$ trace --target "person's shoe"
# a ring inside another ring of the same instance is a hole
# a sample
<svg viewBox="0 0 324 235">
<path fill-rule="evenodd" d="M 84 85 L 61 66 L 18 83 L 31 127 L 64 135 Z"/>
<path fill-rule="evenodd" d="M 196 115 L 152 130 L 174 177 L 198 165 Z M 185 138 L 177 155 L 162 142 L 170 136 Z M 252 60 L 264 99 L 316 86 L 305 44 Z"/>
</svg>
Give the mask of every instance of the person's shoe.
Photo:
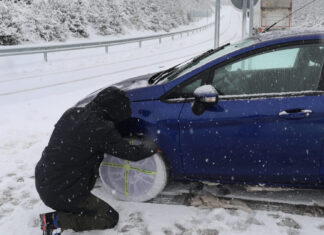
<svg viewBox="0 0 324 235">
<path fill-rule="evenodd" d="M 50 213 L 48 213 L 40 214 L 41 226 L 41 230 L 43 231 L 43 235 L 60 235 L 61 233 L 61 229 L 59 220 L 59 216 L 54 212 Z"/>
</svg>

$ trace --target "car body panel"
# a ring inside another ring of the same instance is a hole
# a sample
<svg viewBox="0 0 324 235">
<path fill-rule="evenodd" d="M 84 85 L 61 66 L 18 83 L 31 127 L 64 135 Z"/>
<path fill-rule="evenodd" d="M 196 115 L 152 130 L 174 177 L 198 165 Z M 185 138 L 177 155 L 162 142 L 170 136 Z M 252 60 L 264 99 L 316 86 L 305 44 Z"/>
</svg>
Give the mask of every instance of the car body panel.
<svg viewBox="0 0 324 235">
<path fill-rule="evenodd" d="M 296 182 L 318 184 L 320 167 L 323 159 L 322 154 L 324 131 L 324 96 L 304 96 L 297 97 L 245 100 L 222 100 L 215 106 L 209 107 L 200 117 L 193 114 L 190 103 L 186 103 L 180 117 L 180 141 L 183 154 L 184 173 L 193 177 L 221 180 L 247 182 L 264 182 L 283 183 L 287 184 Z M 280 112 L 294 109 L 308 109 L 313 111 L 309 116 L 286 118 L 278 117 Z"/>
<path fill-rule="evenodd" d="M 143 102 L 132 102 L 131 106 L 132 110 L 132 118 L 127 124 L 123 124 L 123 128 L 128 130 L 134 136 L 144 137 L 155 141 L 163 151 L 164 155 L 167 159 L 167 162 L 173 167 L 173 177 L 178 178 L 183 175 L 182 168 L 183 170 L 182 163 L 181 152 L 179 146 L 179 128 L 178 121 L 181 110 L 184 104 L 182 103 L 178 103 L 170 104 L 162 102 L 158 100 L 151 100 Z"/>
<path fill-rule="evenodd" d="M 152 100 L 158 100 L 165 92 L 164 87 L 161 85 L 157 85 L 149 87 L 151 89 L 147 89 L 147 87 L 139 88 L 131 90 L 127 92 L 131 102 L 147 101 Z"/>
</svg>

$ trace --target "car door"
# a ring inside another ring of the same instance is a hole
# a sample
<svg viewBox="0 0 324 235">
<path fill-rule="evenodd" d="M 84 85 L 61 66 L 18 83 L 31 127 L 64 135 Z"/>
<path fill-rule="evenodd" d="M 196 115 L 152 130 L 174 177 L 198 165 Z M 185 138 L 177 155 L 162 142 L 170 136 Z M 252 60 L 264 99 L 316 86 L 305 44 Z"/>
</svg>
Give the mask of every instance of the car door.
<svg viewBox="0 0 324 235">
<path fill-rule="evenodd" d="M 192 111 L 192 102 L 185 103 L 181 112 L 179 121 L 180 135 L 180 144 L 182 153 L 184 173 L 189 177 L 199 179 L 212 180 L 268 183 L 299 183 L 312 184 L 318 182 L 320 168 L 323 158 L 324 118 L 324 88 L 321 81 L 323 67 L 324 49 L 323 44 L 314 43 L 310 44 L 290 45 L 267 48 L 245 57 L 241 56 L 235 60 L 214 68 L 210 73 L 211 83 L 220 92 L 220 99 L 218 105 L 207 107 L 203 115 L 197 116 Z"/>
</svg>

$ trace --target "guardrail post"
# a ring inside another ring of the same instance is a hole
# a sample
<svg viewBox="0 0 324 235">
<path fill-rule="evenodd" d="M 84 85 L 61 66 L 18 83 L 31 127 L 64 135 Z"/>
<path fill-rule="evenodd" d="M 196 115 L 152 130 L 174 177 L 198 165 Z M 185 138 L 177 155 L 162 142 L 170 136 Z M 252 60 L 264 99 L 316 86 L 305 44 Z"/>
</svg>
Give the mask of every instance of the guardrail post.
<svg viewBox="0 0 324 235">
<path fill-rule="evenodd" d="M 183 35 L 182 34 L 181 32 L 180 35 L 181 39 Z"/>
<path fill-rule="evenodd" d="M 189 36 L 189 32 L 187 32 L 187 36 Z"/>
<path fill-rule="evenodd" d="M 172 40 L 174 40 L 174 35 L 172 35 Z"/>
<path fill-rule="evenodd" d="M 45 62 L 48 62 L 48 59 L 47 52 L 42 53 L 44 54 L 44 58 Z"/>
<path fill-rule="evenodd" d="M 159 38 L 159 44 L 163 43 L 162 42 L 162 38 Z"/>
<path fill-rule="evenodd" d="M 142 46 L 142 41 L 139 41 L 139 48 L 143 47 Z"/>
<path fill-rule="evenodd" d="M 105 48 L 105 53 L 108 54 L 108 45 L 106 45 Z"/>
<path fill-rule="evenodd" d="M 214 40 L 214 49 L 218 48 L 219 47 L 220 31 L 220 20 L 221 18 L 220 13 L 221 3 L 220 5 L 220 0 L 216 0 L 215 5 L 216 3 L 215 8 L 215 23 Z M 245 1 L 247 0 L 243 0 Z"/>
</svg>

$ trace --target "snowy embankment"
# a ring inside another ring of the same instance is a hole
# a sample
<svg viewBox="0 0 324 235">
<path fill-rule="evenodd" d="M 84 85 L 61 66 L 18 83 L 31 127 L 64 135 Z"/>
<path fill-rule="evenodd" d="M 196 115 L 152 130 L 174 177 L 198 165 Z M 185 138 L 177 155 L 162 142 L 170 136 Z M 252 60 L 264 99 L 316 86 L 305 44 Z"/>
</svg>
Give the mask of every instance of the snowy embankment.
<svg viewBox="0 0 324 235">
<path fill-rule="evenodd" d="M 50 211 L 40 200 L 34 186 L 34 167 L 47 143 L 55 123 L 64 111 L 86 95 L 96 89 L 130 77 L 152 72 L 173 65 L 212 47 L 213 43 L 212 39 L 213 29 L 209 30 L 186 37 L 163 41 L 161 45 L 156 42 L 144 42 L 142 50 L 136 45 L 119 46 L 111 48 L 107 56 L 103 50 L 95 49 L 51 54 L 49 63 L 45 63 L 40 55 L 34 55 L 0 58 L 0 191 L 0 234 L 10 235 L 31 234 L 41 234 L 38 221 L 38 213 Z M 117 227 L 111 231 L 95 231 L 81 233 L 90 235 L 101 234 L 157 235 L 194 234 L 200 235 L 233 234 L 319 234 L 324 233 L 324 222 L 322 218 L 317 218 L 273 212 L 214 209 L 202 209 L 193 207 L 119 202 L 108 198 L 104 191 L 95 188 L 94 193 L 104 199 L 120 212 L 120 221 Z M 221 38 L 221 44 L 230 41 L 237 41 L 240 37 L 240 14 L 229 7 L 224 7 L 222 11 Z M 63 234 L 74 234 L 71 230 Z"/>
<path fill-rule="evenodd" d="M 154 32 L 159 31 L 167 32 L 182 25 L 187 25 L 195 20 L 191 13 L 197 9 L 203 12 L 211 11 L 211 2 L 208 0 L 179 0 L 175 1 L 171 0 L 143 0 L 139 1 L 135 0 L 110 1 L 102 0 L 72 0 L 68 1 L 62 0 L 23 0 L 19 1 L 3 0 L 0 3 L 0 45 L 11 45 L 25 43 L 60 41 L 65 41 L 72 38 L 92 38 L 97 36 L 122 35 L 134 30 L 136 31 L 143 30 Z"/>
</svg>

